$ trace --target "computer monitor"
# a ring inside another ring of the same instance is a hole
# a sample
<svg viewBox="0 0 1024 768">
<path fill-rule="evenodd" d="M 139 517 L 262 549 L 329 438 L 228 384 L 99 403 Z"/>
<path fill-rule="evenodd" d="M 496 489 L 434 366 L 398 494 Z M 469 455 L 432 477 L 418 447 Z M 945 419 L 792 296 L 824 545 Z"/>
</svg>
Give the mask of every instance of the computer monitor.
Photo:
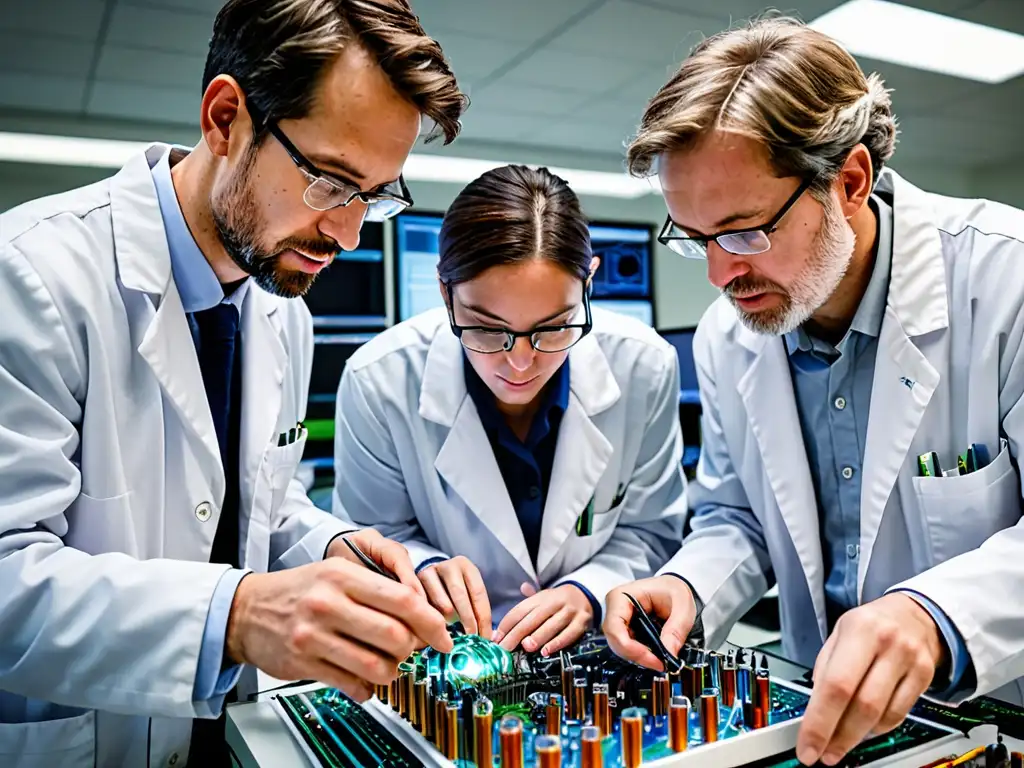
<svg viewBox="0 0 1024 768">
<path fill-rule="evenodd" d="M 439 256 L 438 239 L 443 216 L 439 214 L 417 213 L 400 215 L 395 218 L 395 252 L 396 308 L 398 320 L 403 321 L 423 312 L 444 305 L 438 286 L 437 275 L 437 265 Z"/>
<path fill-rule="evenodd" d="M 313 316 L 314 327 L 318 329 L 378 329 L 386 326 L 383 224 L 379 222 L 369 222 L 364 224 L 360 233 L 360 245 L 357 250 L 349 252 L 342 251 L 335 259 L 333 263 L 319 274 L 304 298 Z"/>
<path fill-rule="evenodd" d="M 694 394 L 683 395 L 693 397 L 699 389 L 692 348 L 694 334 L 696 329 L 692 327 L 669 329 L 659 331 L 660 335 L 668 341 L 676 350 L 679 359 L 681 392 Z"/>
<path fill-rule="evenodd" d="M 653 326 L 654 321 L 653 314 L 653 306 L 650 301 L 644 300 L 598 299 L 594 299 L 591 306 L 601 308 L 637 319 L 649 326 Z"/>
<path fill-rule="evenodd" d="M 333 454 L 334 423 L 337 391 L 345 365 L 357 349 L 373 337 L 374 333 L 329 333 L 319 332 L 314 335 L 314 346 L 310 385 L 305 424 L 309 433 L 304 454 L 304 459 L 329 459 Z"/>
</svg>

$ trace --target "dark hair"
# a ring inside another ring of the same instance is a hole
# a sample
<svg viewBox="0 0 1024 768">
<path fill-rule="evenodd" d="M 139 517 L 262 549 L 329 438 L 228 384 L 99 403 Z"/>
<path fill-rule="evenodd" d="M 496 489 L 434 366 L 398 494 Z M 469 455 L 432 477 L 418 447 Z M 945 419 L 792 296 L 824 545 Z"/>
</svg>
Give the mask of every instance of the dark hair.
<svg viewBox="0 0 1024 768">
<path fill-rule="evenodd" d="M 532 258 L 549 259 L 583 281 L 588 280 L 592 256 L 589 228 L 577 197 L 565 181 L 545 168 L 532 168 L 520 165 L 508 165 L 488 171 L 462 190 L 448 209 L 440 229 L 438 274 L 443 284 L 457 284 L 471 280 L 491 267 L 522 262 Z"/>
<path fill-rule="evenodd" d="M 222 73 L 234 77 L 263 118 L 279 120 L 300 118 L 309 114 L 322 73 L 351 42 L 363 47 L 374 57 L 398 92 L 418 107 L 444 133 L 446 145 L 455 139 L 460 130 L 460 117 L 467 103 L 438 43 L 426 34 L 406 0 L 228 0 L 216 17 L 202 83 L 204 93 L 214 78 Z M 263 138 L 265 125 L 257 125 L 257 138 Z"/>
</svg>

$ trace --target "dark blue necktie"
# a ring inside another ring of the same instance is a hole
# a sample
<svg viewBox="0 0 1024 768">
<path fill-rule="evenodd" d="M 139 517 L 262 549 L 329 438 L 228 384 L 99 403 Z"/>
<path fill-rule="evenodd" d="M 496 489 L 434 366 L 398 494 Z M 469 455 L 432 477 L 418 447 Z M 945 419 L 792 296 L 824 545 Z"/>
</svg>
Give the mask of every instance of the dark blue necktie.
<svg viewBox="0 0 1024 768">
<path fill-rule="evenodd" d="M 194 317 L 198 332 L 197 347 L 199 363 L 219 445 L 226 481 L 226 492 L 211 555 L 211 562 L 238 565 L 239 509 L 239 442 L 241 395 L 241 336 L 239 332 L 239 312 L 233 304 L 222 303 L 210 309 L 195 313 Z"/>
</svg>

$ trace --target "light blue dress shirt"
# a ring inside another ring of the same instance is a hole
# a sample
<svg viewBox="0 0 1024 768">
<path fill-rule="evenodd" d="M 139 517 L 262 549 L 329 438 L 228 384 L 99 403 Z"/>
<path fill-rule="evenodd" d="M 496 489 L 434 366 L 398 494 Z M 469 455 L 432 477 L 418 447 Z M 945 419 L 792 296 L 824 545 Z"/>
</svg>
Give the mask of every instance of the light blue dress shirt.
<svg viewBox="0 0 1024 768">
<path fill-rule="evenodd" d="M 803 325 L 785 336 L 798 412 L 810 470 L 816 493 L 826 576 L 825 591 L 830 631 L 841 613 L 857 605 L 857 585 L 860 539 L 861 476 L 878 339 L 886 307 L 892 259 L 893 210 L 885 201 L 873 196 L 869 201 L 878 218 L 877 252 L 871 278 L 847 334 L 836 346 L 810 335 Z M 962 637 L 941 609 L 922 594 L 905 590 L 928 611 L 939 627 L 950 654 L 950 680 L 945 695 L 952 693 L 961 682 L 971 660 Z"/>
<path fill-rule="evenodd" d="M 172 182 L 169 157 L 171 151 L 187 151 L 175 149 L 166 152 L 152 169 L 152 173 L 169 248 L 173 277 L 194 336 L 197 332 L 192 313 L 212 308 L 221 302 L 235 304 L 240 316 L 249 281 L 244 281 L 228 298 L 212 268 L 193 238 L 182 213 Z M 205 625 L 193 695 L 195 701 L 204 703 L 210 714 L 217 714 L 223 706 L 225 696 L 237 683 L 242 670 L 241 664 L 223 669 L 227 624 L 234 595 L 241 580 L 250 571 L 231 569 L 222 576 L 215 590 Z"/>
</svg>

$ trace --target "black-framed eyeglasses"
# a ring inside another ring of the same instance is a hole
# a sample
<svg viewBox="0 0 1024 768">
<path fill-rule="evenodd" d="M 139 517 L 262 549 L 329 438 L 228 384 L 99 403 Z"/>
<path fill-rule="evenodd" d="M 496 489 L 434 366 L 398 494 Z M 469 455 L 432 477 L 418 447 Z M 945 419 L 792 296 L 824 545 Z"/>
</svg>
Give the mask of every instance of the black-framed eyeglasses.
<svg viewBox="0 0 1024 768">
<path fill-rule="evenodd" d="M 325 211 L 338 207 L 346 207 L 358 200 L 366 205 L 365 221 L 385 221 L 414 204 L 403 176 L 375 191 L 365 192 L 356 186 L 335 177 L 330 173 L 319 168 L 301 153 L 282 131 L 276 121 L 266 118 L 249 104 L 248 109 L 255 123 L 263 126 L 282 146 L 308 182 L 303 198 L 308 207 L 318 211 Z"/>
<path fill-rule="evenodd" d="M 769 222 L 757 227 L 724 231 L 711 236 L 691 236 L 686 233 L 668 216 L 657 240 L 685 258 L 706 260 L 708 243 L 714 240 L 723 250 L 735 255 L 754 255 L 766 252 L 771 248 L 770 234 L 774 233 L 785 216 L 814 181 L 814 176 L 803 182 Z"/>
<path fill-rule="evenodd" d="M 527 331 L 514 331 L 507 329 L 484 326 L 461 326 L 457 324 L 454 315 L 454 296 L 451 284 L 445 282 L 444 286 L 448 299 L 448 312 L 452 331 L 466 349 L 483 354 L 492 354 L 512 351 L 518 338 L 527 338 L 534 350 L 543 353 L 557 353 L 567 350 L 576 344 L 592 330 L 592 316 L 588 291 L 584 288 L 583 297 L 584 322 L 579 324 L 567 324 L 539 326 Z"/>
</svg>

